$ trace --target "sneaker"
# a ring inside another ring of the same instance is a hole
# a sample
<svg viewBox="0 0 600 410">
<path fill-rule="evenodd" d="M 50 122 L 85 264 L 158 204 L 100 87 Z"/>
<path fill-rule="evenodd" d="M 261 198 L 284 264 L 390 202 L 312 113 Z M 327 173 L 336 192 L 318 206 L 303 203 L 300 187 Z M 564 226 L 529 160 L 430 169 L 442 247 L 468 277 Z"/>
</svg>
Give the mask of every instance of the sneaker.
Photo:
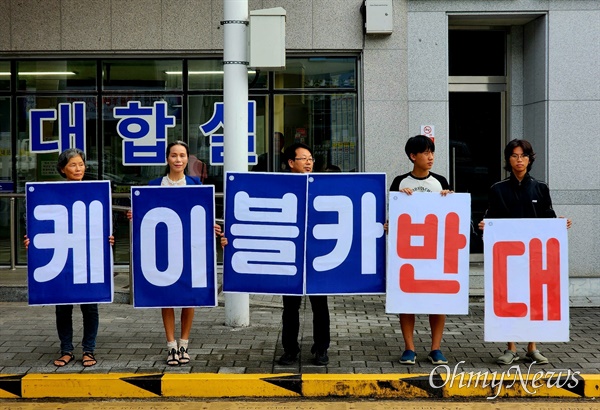
<svg viewBox="0 0 600 410">
<path fill-rule="evenodd" d="M 519 360 L 519 357 L 516 352 L 509 350 L 505 350 L 503 355 L 497 358 L 496 363 L 498 364 L 507 365 Z"/>
<path fill-rule="evenodd" d="M 526 354 L 527 359 L 529 359 L 532 363 L 541 364 L 548 364 L 549 360 L 544 356 L 536 349 Z"/>
<path fill-rule="evenodd" d="M 402 364 L 410 365 L 414 365 L 416 360 L 416 353 L 412 350 L 405 350 L 402 355 L 399 361 Z"/>
<path fill-rule="evenodd" d="M 278 362 L 281 365 L 290 365 L 296 362 L 297 360 L 297 354 L 293 354 L 286 352 L 284 352 L 284 353 L 280 358 Z"/>
<path fill-rule="evenodd" d="M 428 358 L 431 363 L 437 365 L 442 364 L 446 364 L 449 362 L 448 361 L 444 355 L 442 354 L 441 350 L 433 350 L 428 354 Z"/>
<path fill-rule="evenodd" d="M 314 364 L 320 366 L 326 365 L 329 363 L 329 359 L 326 351 L 320 352 L 322 351 L 316 351 L 314 354 Z"/>
</svg>

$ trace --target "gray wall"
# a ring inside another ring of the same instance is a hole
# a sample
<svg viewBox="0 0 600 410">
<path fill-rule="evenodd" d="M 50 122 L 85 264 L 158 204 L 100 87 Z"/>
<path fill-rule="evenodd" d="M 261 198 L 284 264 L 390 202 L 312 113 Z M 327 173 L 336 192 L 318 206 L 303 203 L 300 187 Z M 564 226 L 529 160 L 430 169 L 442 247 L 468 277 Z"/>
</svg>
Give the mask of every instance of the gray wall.
<svg viewBox="0 0 600 410">
<path fill-rule="evenodd" d="M 408 81 L 409 127 L 411 131 L 424 122 L 440 123 L 447 124 L 446 56 L 447 16 L 479 12 L 497 14 L 505 20 L 514 16 L 515 20 L 529 12 L 543 15 L 528 24 L 513 26 L 510 31 L 512 41 L 509 92 L 510 109 L 508 125 L 509 138 L 523 138 L 530 139 L 539 155 L 533 174 L 549 183 L 557 213 L 572 218 L 575 223 L 569 233 L 570 243 L 570 275 L 581 280 L 571 280 L 571 291 L 575 293 L 597 294 L 600 290 L 600 260 L 597 256 L 597 249 L 600 238 L 598 223 L 600 212 L 600 142 L 596 135 L 600 127 L 600 18 L 600 2 L 595 0 L 582 1 L 532 0 L 482 2 L 478 1 L 439 1 L 416 0 L 408 2 Z M 442 126 L 436 137 L 436 146 L 447 144 L 446 129 Z M 438 158 L 436 168 L 440 171 L 445 172 L 443 161 Z M 435 61 L 440 66 L 427 66 L 426 61 Z"/>
<path fill-rule="evenodd" d="M 408 66 L 407 33 L 408 29 L 407 18 L 407 0 L 394 0 L 393 5 L 393 33 L 389 35 L 364 35 L 363 72 L 363 93 L 365 164 L 365 171 L 388 173 L 388 186 L 394 176 L 406 172 L 409 163 L 404 152 L 404 144 L 409 135 L 408 124 Z"/>
<path fill-rule="evenodd" d="M 189 52 L 220 51 L 223 46 L 223 31 L 220 22 L 223 18 L 223 0 L 12 0 L 0 0 L 0 50 L 22 52 L 62 51 L 89 52 L 105 51 L 118 52 Z M 249 0 L 249 10 L 276 7 L 283 7 L 287 12 L 287 47 L 291 50 L 359 50 L 363 49 L 362 20 L 360 12 L 361 0 Z"/>
<path fill-rule="evenodd" d="M 541 180 L 547 180 L 547 147 L 548 143 L 547 116 L 548 101 L 547 78 L 548 69 L 547 64 L 548 58 L 547 35 L 548 28 L 547 23 L 547 16 L 542 16 L 524 26 L 523 47 L 523 118 L 522 131 L 523 137 L 532 143 L 536 154 L 536 160 L 531 173 L 535 177 Z"/>
<path fill-rule="evenodd" d="M 598 78 L 600 71 L 600 2 L 585 1 L 557 2 L 557 7 L 549 15 L 548 101 L 548 178 L 558 213 L 571 217 L 575 221 L 570 237 L 570 263 L 573 274 L 600 277 L 600 260 L 598 256 L 598 245 L 600 241 L 599 217 L 600 213 L 600 142 L 597 137 L 600 126 L 600 82 Z M 596 294 L 600 293 L 600 286 L 595 286 Z"/>
<path fill-rule="evenodd" d="M 448 23 L 446 13 L 426 10 L 418 12 L 408 12 L 408 76 L 409 134 L 415 135 L 420 133 L 421 125 L 435 125 L 436 158 L 433 171 L 448 177 L 448 77 Z M 414 8 L 415 2 L 410 1 L 409 5 Z M 407 170 L 412 167 L 407 164 Z"/>
</svg>

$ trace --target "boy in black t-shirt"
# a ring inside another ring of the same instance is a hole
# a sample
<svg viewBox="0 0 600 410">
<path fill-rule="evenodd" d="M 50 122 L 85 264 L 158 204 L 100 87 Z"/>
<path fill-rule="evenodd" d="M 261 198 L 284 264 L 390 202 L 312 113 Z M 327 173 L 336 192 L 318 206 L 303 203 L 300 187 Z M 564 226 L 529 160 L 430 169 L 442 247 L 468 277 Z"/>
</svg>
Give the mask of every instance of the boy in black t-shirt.
<svg viewBox="0 0 600 410">
<path fill-rule="evenodd" d="M 452 192 L 447 181 L 443 176 L 430 172 L 434 162 L 435 145 L 431 138 L 421 135 L 417 135 L 408 140 L 405 147 L 405 151 L 408 157 L 413 164 L 413 170 L 406 174 L 397 176 L 393 181 L 389 191 L 398 191 L 410 195 L 414 192 L 440 192 L 443 197 Z M 431 350 L 427 358 L 434 364 L 448 364 L 447 360 L 442 353 L 440 349 L 445 321 L 445 314 L 430 314 L 429 319 L 432 337 Z M 405 344 L 405 349 L 399 361 L 403 364 L 414 365 L 416 358 L 414 340 L 415 314 L 399 314 L 400 324 Z"/>
</svg>

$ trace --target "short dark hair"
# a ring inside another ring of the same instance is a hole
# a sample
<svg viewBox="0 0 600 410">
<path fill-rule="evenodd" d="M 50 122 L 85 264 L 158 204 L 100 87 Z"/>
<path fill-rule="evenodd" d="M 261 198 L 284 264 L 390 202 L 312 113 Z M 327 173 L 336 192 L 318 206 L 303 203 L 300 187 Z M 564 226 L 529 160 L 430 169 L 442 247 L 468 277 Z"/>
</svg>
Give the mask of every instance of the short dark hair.
<svg viewBox="0 0 600 410">
<path fill-rule="evenodd" d="M 312 156 L 313 156 L 313 152 L 309 146 L 303 143 L 294 143 L 285 149 L 284 153 L 284 157 L 287 170 L 288 169 L 290 169 L 288 160 L 295 160 L 296 156 L 296 150 L 300 148 L 302 148 L 308 150 L 311 155 Z"/>
<path fill-rule="evenodd" d="M 526 140 L 520 139 L 512 139 L 506 146 L 504 150 L 504 154 L 505 164 L 504 169 L 509 172 L 511 172 L 512 168 L 510 164 L 510 157 L 513 153 L 515 148 L 519 147 L 522 148 L 524 155 L 527 155 L 529 158 L 529 162 L 527 168 L 527 172 L 530 171 L 535 160 L 535 153 L 533 150 L 531 143 Z"/>
<path fill-rule="evenodd" d="M 170 152 L 171 148 L 174 146 L 179 145 L 184 147 L 186 151 L 187 156 L 189 159 L 189 148 L 188 144 L 183 141 L 179 140 L 172 142 L 167 145 L 165 154 L 165 158 L 168 159 Z M 170 171 L 170 167 L 167 163 L 164 175 L 168 175 Z M 184 170 L 184 174 L 187 174 L 187 166 Z"/>
<path fill-rule="evenodd" d="M 66 177 L 62 170 L 67 166 L 69 160 L 77 156 L 80 156 L 85 164 L 86 161 L 85 154 L 83 151 L 77 148 L 70 148 L 65 150 L 59 155 L 56 166 L 57 170 L 62 177 Z"/>
<path fill-rule="evenodd" d="M 410 161 L 414 163 L 410 156 L 411 154 L 415 155 L 427 151 L 435 152 L 435 145 L 432 139 L 426 136 L 422 135 L 416 135 L 416 136 L 409 138 L 405 146 L 405 151 Z"/>
</svg>

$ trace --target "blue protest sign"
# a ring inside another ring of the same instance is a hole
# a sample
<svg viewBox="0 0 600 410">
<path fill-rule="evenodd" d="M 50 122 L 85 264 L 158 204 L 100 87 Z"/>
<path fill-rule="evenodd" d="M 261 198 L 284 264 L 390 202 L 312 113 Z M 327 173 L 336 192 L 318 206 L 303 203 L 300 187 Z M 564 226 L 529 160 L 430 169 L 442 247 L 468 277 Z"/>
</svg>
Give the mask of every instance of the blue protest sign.
<svg viewBox="0 0 600 410">
<path fill-rule="evenodd" d="M 132 187 L 131 191 L 133 220 L 132 235 L 134 307 L 187 307 L 216 306 L 217 301 L 216 284 L 216 263 L 214 225 L 215 216 L 214 205 L 214 186 L 191 186 L 171 187 L 149 186 L 147 187 Z"/>
<path fill-rule="evenodd" d="M 383 227 L 386 216 L 386 174 L 325 173 L 323 174 L 311 174 L 309 178 L 308 225 L 306 251 L 306 294 L 385 294 L 385 237 Z"/>
<path fill-rule="evenodd" d="M 306 224 L 307 174 L 241 173 L 226 173 L 225 208 L 226 235 L 229 242 L 224 251 L 224 264 L 223 291 L 234 292 L 299 295 L 303 295 L 304 267 L 304 251 Z"/>
<path fill-rule="evenodd" d="M 110 188 L 110 181 L 89 181 L 87 182 L 43 182 L 26 184 L 27 221 L 27 235 L 30 240 L 28 251 L 28 288 L 30 305 L 47 305 L 93 303 L 111 303 L 113 295 L 113 274 L 112 251 L 108 239 L 112 231 Z"/>
</svg>

